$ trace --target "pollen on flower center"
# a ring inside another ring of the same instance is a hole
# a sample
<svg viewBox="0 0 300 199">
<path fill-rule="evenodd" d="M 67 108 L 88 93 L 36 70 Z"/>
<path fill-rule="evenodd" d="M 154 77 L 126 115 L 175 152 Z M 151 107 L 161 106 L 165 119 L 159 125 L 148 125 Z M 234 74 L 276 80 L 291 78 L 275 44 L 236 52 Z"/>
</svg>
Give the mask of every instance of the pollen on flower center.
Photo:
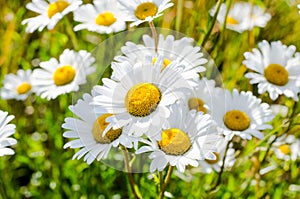
<svg viewBox="0 0 300 199">
<path fill-rule="evenodd" d="M 271 64 L 267 66 L 264 71 L 264 75 L 267 80 L 268 81 L 273 84 L 280 86 L 283 86 L 288 83 L 289 74 L 288 73 L 286 69 L 282 66 L 278 64 Z"/>
<path fill-rule="evenodd" d="M 51 18 L 57 13 L 58 13 L 62 12 L 65 8 L 69 6 L 69 3 L 65 1 L 61 0 L 59 0 L 53 3 L 49 4 L 48 9 L 48 17 Z"/>
<path fill-rule="evenodd" d="M 97 119 L 94 123 L 92 130 L 93 136 L 96 141 L 103 144 L 110 143 L 117 139 L 122 134 L 122 130 L 120 129 L 113 130 L 112 127 L 103 137 L 103 133 L 109 123 L 108 123 L 105 121 L 107 117 L 109 117 L 113 114 L 104 114 L 97 118 Z"/>
<path fill-rule="evenodd" d="M 226 24 L 235 25 L 237 25 L 239 22 L 237 20 L 230 16 L 227 16 L 226 20 Z"/>
<path fill-rule="evenodd" d="M 194 109 L 199 112 L 200 111 L 204 113 L 207 113 L 207 109 L 204 107 L 204 103 L 201 99 L 197 98 L 190 98 L 188 102 L 188 105 L 190 110 Z"/>
<path fill-rule="evenodd" d="M 287 155 L 291 153 L 291 150 L 289 146 L 290 145 L 284 144 L 280 146 L 279 149 L 283 154 Z"/>
<path fill-rule="evenodd" d="M 158 142 L 158 144 L 162 151 L 163 151 L 167 154 L 174 155 L 181 155 L 185 153 L 189 150 L 192 145 L 190 139 L 186 133 L 181 130 L 177 128 L 171 128 L 162 132 L 162 140 Z"/>
<path fill-rule="evenodd" d="M 30 91 L 32 87 L 30 86 L 32 85 L 27 82 L 25 82 L 21 83 L 20 85 L 18 85 L 17 89 L 17 93 L 20 94 L 24 94 Z"/>
<path fill-rule="evenodd" d="M 236 131 L 242 131 L 247 129 L 250 125 L 250 120 L 249 116 L 245 113 L 241 111 L 237 110 L 230 110 L 232 111 L 228 111 L 224 116 L 223 120 L 226 127 L 231 130 Z"/>
<path fill-rule="evenodd" d="M 137 7 L 135 11 L 135 15 L 138 19 L 143 20 L 144 20 L 148 17 L 150 16 L 151 17 L 155 16 L 157 13 L 158 9 L 156 5 L 157 4 L 155 4 L 151 2 L 144 2 L 137 6 Z"/>
<path fill-rule="evenodd" d="M 165 69 L 171 62 L 171 60 L 164 58 L 163 62 L 163 66 L 161 71 Z M 157 60 L 158 59 L 154 57 L 152 60 L 152 63 L 155 64 Z"/>
<path fill-rule="evenodd" d="M 55 85 L 60 86 L 62 86 L 68 84 L 72 82 L 76 74 L 76 73 L 75 69 L 71 66 L 69 65 L 65 65 L 67 66 L 63 66 L 56 69 L 54 73 L 53 78 Z"/>
<path fill-rule="evenodd" d="M 161 99 L 161 94 L 159 89 L 154 85 L 150 83 L 139 83 L 141 84 L 137 84 L 131 88 L 130 89 L 127 93 L 127 94 L 125 98 L 125 104 L 128 111 L 131 115 L 138 117 L 144 117 L 149 115 L 155 110 Z"/>
<path fill-rule="evenodd" d="M 214 160 L 205 159 L 205 161 L 209 164 L 215 164 L 219 162 L 220 158 L 220 157 L 219 153 L 215 152 L 213 152 L 216 157 L 216 159 Z"/>
<path fill-rule="evenodd" d="M 116 22 L 116 18 L 114 17 L 113 13 L 109 12 L 102 12 L 104 13 L 99 14 L 96 19 L 96 21 L 95 19 L 96 24 L 104 26 L 109 26 Z"/>
</svg>

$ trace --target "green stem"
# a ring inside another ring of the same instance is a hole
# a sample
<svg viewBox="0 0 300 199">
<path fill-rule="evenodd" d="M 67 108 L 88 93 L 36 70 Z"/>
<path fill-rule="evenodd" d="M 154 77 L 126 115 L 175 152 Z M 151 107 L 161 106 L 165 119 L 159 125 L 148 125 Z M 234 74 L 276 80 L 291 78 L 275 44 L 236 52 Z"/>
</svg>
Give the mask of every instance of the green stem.
<svg viewBox="0 0 300 199">
<path fill-rule="evenodd" d="M 0 197 L 4 198 L 2 199 L 8 198 L 6 193 L 4 184 L 1 178 L 0 183 Z"/>
<path fill-rule="evenodd" d="M 158 38 L 154 23 L 152 22 L 154 21 L 149 21 L 149 25 L 151 30 L 153 39 L 154 39 L 155 45 L 155 50 L 157 53 L 158 47 Z"/>
<path fill-rule="evenodd" d="M 227 5 L 225 16 L 224 22 L 222 28 L 223 32 L 222 37 L 222 42 L 226 41 L 225 40 L 225 34 L 224 30 L 226 29 L 227 20 L 226 20 L 232 3 L 232 0 L 229 0 L 228 4 Z"/>
<path fill-rule="evenodd" d="M 183 7 L 184 1 L 182 0 L 178 0 L 177 4 L 177 8 L 176 21 L 175 27 L 176 31 L 180 31 L 181 26 L 182 22 L 183 11 Z"/>
<path fill-rule="evenodd" d="M 162 199 L 164 198 L 164 193 L 170 181 L 172 173 L 174 169 L 174 168 L 175 167 L 170 165 L 166 176 L 163 184 L 160 191 L 159 197 L 157 198 Z"/>
<path fill-rule="evenodd" d="M 73 29 L 72 25 L 67 17 L 65 17 L 65 21 L 64 19 L 66 26 L 66 28 L 65 26 L 67 34 L 69 35 L 73 46 L 75 50 L 79 50 L 79 46 L 78 42 L 77 37 Z"/>
</svg>

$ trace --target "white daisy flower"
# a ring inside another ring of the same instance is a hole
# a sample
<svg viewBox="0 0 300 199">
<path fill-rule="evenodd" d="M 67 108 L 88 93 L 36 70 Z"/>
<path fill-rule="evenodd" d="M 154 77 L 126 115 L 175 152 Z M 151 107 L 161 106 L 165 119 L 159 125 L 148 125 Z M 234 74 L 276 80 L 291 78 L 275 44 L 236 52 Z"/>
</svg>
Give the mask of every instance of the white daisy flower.
<svg viewBox="0 0 300 199">
<path fill-rule="evenodd" d="M 75 117 L 69 117 L 65 119 L 65 123 L 61 127 L 67 130 L 63 135 L 64 137 L 69 138 L 75 138 L 75 139 L 65 144 L 63 148 L 81 148 L 73 157 L 73 159 L 77 158 L 78 160 L 84 156 L 84 161 L 90 164 L 95 160 L 99 161 L 102 159 L 106 159 L 112 147 L 118 147 L 120 144 L 128 148 L 137 147 L 138 139 L 136 138 L 132 138 L 126 134 L 122 133 L 122 129 L 109 129 L 105 136 L 103 135 L 103 131 L 109 124 L 104 120 L 112 114 L 106 113 L 99 116 L 94 112 L 94 107 L 90 104 L 92 101 L 92 96 L 88 94 L 83 94 L 83 100 L 78 100 L 76 104 L 68 107 L 75 115 Z"/>
<path fill-rule="evenodd" d="M 17 74 L 9 74 L 4 77 L 3 83 L 3 87 L 1 90 L 1 97 L 6 100 L 9 99 L 24 100 L 35 90 L 32 86 L 31 79 L 32 72 L 31 70 L 27 70 L 25 71 L 21 69 L 17 71 Z"/>
<path fill-rule="evenodd" d="M 144 142 L 148 145 L 142 147 L 135 152 L 138 154 L 147 152 L 151 152 L 149 158 L 153 160 L 150 165 L 150 172 L 154 172 L 156 170 L 160 171 L 164 170 L 167 165 L 176 166 L 179 172 L 184 173 L 186 166 L 190 165 L 196 167 L 199 165 L 199 160 L 210 159 L 217 159 L 213 152 L 215 152 L 215 143 L 217 140 L 217 135 L 212 133 L 211 128 L 213 128 L 213 122 L 208 114 L 205 115 L 201 112 L 196 112 L 195 110 L 187 111 L 181 107 L 178 107 L 178 104 L 173 104 L 171 109 L 172 111 L 170 117 L 168 117 L 167 121 L 158 133 L 159 133 L 160 140 L 155 139 L 151 139 L 151 142 Z"/>
<path fill-rule="evenodd" d="M 109 127 L 119 128 L 124 127 L 123 130 L 131 135 L 140 136 L 145 133 L 151 133 L 150 127 L 155 126 L 160 127 L 170 115 L 168 105 L 173 104 L 177 99 L 181 99 L 184 94 L 188 93 L 191 89 L 189 85 L 186 81 L 180 74 L 184 67 L 182 67 L 173 62 L 166 68 L 162 72 L 163 64 L 163 58 L 159 56 L 153 66 L 152 57 L 148 57 L 144 64 L 137 63 L 135 66 L 131 66 L 128 62 L 120 63 L 120 70 L 124 68 L 124 77 L 118 81 L 116 81 L 109 79 L 103 79 L 103 86 L 95 86 L 94 88 L 99 95 L 94 98 L 93 102 L 96 107 L 96 111 L 101 112 L 103 108 L 114 115 L 106 119 L 110 123 Z"/>
<path fill-rule="evenodd" d="M 297 138 L 293 135 L 292 135 L 285 134 L 280 137 L 276 139 L 276 140 L 272 145 L 272 149 L 274 152 L 277 158 L 280 159 L 288 161 L 289 160 L 296 161 L 299 157 L 300 159 L 300 139 Z M 271 136 L 270 140 L 274 139 L 274 137 L 272 138 Z"/>
<path fill-rule="evenodd" d="M 247 139 L 250 140 L 253 136 L 261 139 L 265 136 L 259 131 L 267 129 L 272 129 L 272 125 L 266 124 L 274 118 L 274 114 L 267 103 L 262 103 L 260 99 L 254 96 L 250 91 L 246 92 L 243 91 L 239 93 L 235 88 L 231 94 L 229 90 L 225 90 L 225 98 L 220 97 L 216 96 L 218 100 L 214 100 L 212 106 L 218 110 L 211 113 L 212 114 L 212 118 L 218 125 L 219 130 L 230 140 L 235 135 L 239 136 L 243 139 Z M 225 99 L 225 103 L 221 103 L 224 101 Z"/>
<path fill-rule="evenodd" d="M 170 2 L 172 0 L 136 0 L 132 1 L 122 0 L 117 0 L 120 4 L 120 8 L 126 15 L 124 19 L 125 21 L 129 21 L 133 23 L 130 24 L 131 27 L 136 26 L 144 22 L 148 22 L 152 21 L 156 18 L 160 17 L 165 9 L 172 7 L 174 4 Z"/>
<path fill-rule="evenodd" d="M 204 56 L 199 46 L 193 46 L 193 39 L 185 37 L 175 41 L 174 35 L 169 35 L 165 38 L 161 33 L 158 39 L 158 47 L 156 52 L 155 47 L 155 43 L 153 38 L 147 35 L 143 35 L 143 39 L 144 45 L 138 44 L 138 45 L 131 42 L 127 42 L 121 49 L 124 55 L 120 56 L 116 56 L 115 59 L 118 62 L 122 62 L 126 61 L 133 65 L 138 62 L 143 63 L 146 56 L 153 56 L 153 64 L 159 55 L 164 57 L 164 68 L 168 66 L 172 61 L 176 61 L 179 65 L 184 65 L 185 67 L 181 75 L 190 82 L 192 86 L 196 86 L 196 83 L 199 79 L 199 74 L 197 73 L 203 72 L 207 69 L 203 67 L 203 64 L 207 63 L 207 59 Z M 119 72 L 117 67 L 114 62 L 112 65 L 113 72 L 111 77 L 116 80 L 121 79 L 124 74 Z"/>
<path fill-rule="evenodd" d="M 36 93 L 43 98 L 47 98 L 48 100 L 53 99 L 62 94 L 69 93 L 73 91 L 78 91 L 80 85 L 85 84 L 87 75 L 88 75 L 95 71 L 95 69 L 92 65 L 95 61 L 91 54 L 86 51 L 82 50 L 77 52 L 67 49 L 59 56 L 59 62 L 56 58 L 52 58 L 48 61 L 42 62 L 40 63 L 41 69 L 34 69 L 32 76 L 32 83 L 36 88 Z"/>
<path fill-rule="evenodd" d="M 109 34 L 114 32 L 118 32 L 126 29 L 126 24 L 117 6 L 117 2 L 114 0 L 99 0 L 94 2 L 94 4 L 86 4 L 81 6 L 76 10 L 74 12 L 74 20 L 82 23 L 75 26 L 74 29 L 76 31 L 84 29 L 102 34 Z"/>
<path fill-rule="evenodd" d="M 248 72 L 245 77 L 249 78 L 251 84 L 258 84 L 258 92 L 261 94 L 267 92 L 272 100 L 276 100 L 279 95 L 284 95 L 298 101 L 298 95 L 297 95 L 300 91 L 300 87 L 295 85 L 299 84 L 300 78 L 300 71 L 299 67 L 300 63 L 300 54 L 296 54 L 296 58 L 294 55 L 296 49 L 294 45 L 288 46 L 284 45 L 279 41 L 269 43 L 264 40 L 258 44 L 259 49 L 254 48 L 252 52 L 248 52 L 244 53 L 246 59 L 242 62 L 248 68 L 254 72 Z"/>
<path fill-rule="evenodd" d="M 60 20 L 66 15 L 71 12 L 75 10 L 82 4 L 82 0 L 49 0 L 49 4 L 47 1 L 43 0 L 33 0 L 33 1 L 27 4 L 26 7 L 28 9 L 39 14 L 38 16 L 26 19 L 22 21 L 22 25 L 23 25 L 27 24 L 26 31 L 27 32 L 31 33 L 35 31 L 36 30 L 41 31 L 47 26 L 48 30 L 52 30 L 55 26 L 59 20 Z"/>
<path fill-rule="evenodd" d="M 8 113 L 0 110 L 0 156 L 11 155 L 12 155 L 15 153 L 13 149 L 7 147 L 14 145 L 17 143 L 16 139 L 8 137 L 15 133 L 15 128 L 17 127 L 13 124 L 7 124 L 15 117 L 11 115 L 8 116 Z"/>
<path fill-rule="evenodd" d="M 226 28 L 236 31 L 240 33 L 247 30 L 251 30 L 255 27 L 265 27 L 268 22 L 271 18 L 271 16 L 269 13 L 265 13 L 264 9 L 256 5 L 252 5 L 251 3 L 245 2 L 236 2 L 230 9 L 226 18 Z M 217 18 L 220 24 L 224 25 L 226 13 L 227 7 L 225 3 L 223 3 L 220 8 Z M 211 16 L 215 16 L 214 15 L 216 11 L 216 7 L 214 7 L 210 12 Z"/>
</svg>

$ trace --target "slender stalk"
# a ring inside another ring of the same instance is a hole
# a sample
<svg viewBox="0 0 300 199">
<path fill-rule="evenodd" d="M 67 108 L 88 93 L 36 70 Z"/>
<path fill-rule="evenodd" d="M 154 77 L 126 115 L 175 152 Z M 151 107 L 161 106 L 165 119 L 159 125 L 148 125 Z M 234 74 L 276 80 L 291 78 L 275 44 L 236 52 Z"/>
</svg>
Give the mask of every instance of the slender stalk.
<svg viewBox="0 0 300 199">
<path fill-rule="evenodd" d="M 182 23 L 183 9 L 184 0 L 178 0 L 177 3 L 177 7 L 176 20 L 175 29 L 176 31 L 180 31 L 181 25 Z"/>
<path fill-rule="evenodd" d="M 0 183 L 0 199 L 1 197 L 5 199 L 6 198 L 8 198 L 6 192 L 3 181 L 2 180 L 1 178 Z"/>
<path fill-rule="evenodd" d="M 152 22 L 154 21 L 149 21 L 149 25 L 151 30 L 153 39 L 154 39 L 155 45 L 155 50 L 157 53 L 158 47 L 158 38 L 154 23 Z"/>
<path fill-rule="evenodd" d="M 66 17 L 65 16 L 66 31 L 68 35 L 69 35 L 73 46 L 75 50 L 79 50 L 79 46 L 76 34 L 75 34 L 71 24 L 68 18 Z"/>
<path fill-rule="evenodd" d="M 158 198 L 161 199 L 165 198 L 164 197 L 164 193 L 170 181 L 172 173 L 174 169 L 174 168 L 175 167 L 170 165 L 167 173 L 165 178 L 163 186 L 161 188 L 160 193 Z"/>
<path fill-rule="evenodd" d="M 226 29 L 227 19 L 228 14 L 232 3 L 232 0 L 228 0 L 230 1 L 228 2 L 226 11 L 225 16 L 224 22 L 222 28 L 223 32 L 222 37 L 222 42 L 225 41 L 225 34 L 224 30 Z"/>
</svg>

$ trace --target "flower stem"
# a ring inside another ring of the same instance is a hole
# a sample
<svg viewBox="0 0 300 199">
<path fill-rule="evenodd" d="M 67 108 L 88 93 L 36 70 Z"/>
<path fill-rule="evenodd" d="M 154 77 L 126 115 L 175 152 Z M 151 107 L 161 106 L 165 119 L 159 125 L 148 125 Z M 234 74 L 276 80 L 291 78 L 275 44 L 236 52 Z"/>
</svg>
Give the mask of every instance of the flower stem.
<svg viewBox="0 0 300 199">
<path fill-rule="evenodd" d="M 155 50 L 157 53 L 158 47 L 158 38 L 154 23 L 152 22 L 154 21 L 149 21 L 149 24 L 152 34 L 155 44 Z"/>
<path fill-rule="evenodd" d="M 164 181 L 162 187 L 160 189 L 160 193 L 158 198 L 161 199 L 163 199 L 164 195 L 164 193 L 170 181 L 172 173 L 174 169 L 174 168 L 175 167 L 170 165 Z"/>
<path fill-rule="evenodd" d="M 182 22 L 183 11 L 183 7 L 184 1 L 182 0 L 178 0 L 177 7 L 176 20 L 175 29 L 176 31 L 180 31 L 181 26 Z"/>
<path fill-rule="evenodd" d="M 65 16 L 66 20 L 65 18 L 66 28 L 65 26 L 67 34 L 69 35 L 72 43 L 75 50 L 79 50 L 79 46 L 76 34 L 75 34 L 71 24 L 68 18 L 66 17 Z"/>
</svg>

